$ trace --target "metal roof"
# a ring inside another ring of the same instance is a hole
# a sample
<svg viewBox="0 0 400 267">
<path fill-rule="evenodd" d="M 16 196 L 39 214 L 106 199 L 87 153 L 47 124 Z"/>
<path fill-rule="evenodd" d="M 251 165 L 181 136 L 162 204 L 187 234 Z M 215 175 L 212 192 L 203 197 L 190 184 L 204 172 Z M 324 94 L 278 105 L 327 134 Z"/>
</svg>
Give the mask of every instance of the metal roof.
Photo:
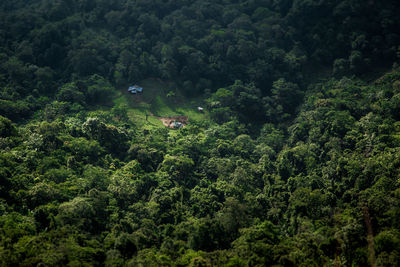
<svg viewBox="0 0 400 267">
<path fill-rule="evenodd" d="M 130 86 L 128 89 L 128 91 L 132 93 L 141 92 L 143 91 L 143 88 L 136 85 L 132 85 L 134 86 Z"/>
</svg>

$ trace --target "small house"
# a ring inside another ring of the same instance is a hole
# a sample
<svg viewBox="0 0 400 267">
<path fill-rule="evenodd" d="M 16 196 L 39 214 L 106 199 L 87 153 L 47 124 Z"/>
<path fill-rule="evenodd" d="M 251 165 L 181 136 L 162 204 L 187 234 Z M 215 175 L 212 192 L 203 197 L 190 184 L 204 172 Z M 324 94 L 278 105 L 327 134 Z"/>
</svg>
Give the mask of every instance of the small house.
<svg viewBox="0 0 400 267">
<path fill-rule="evenodd" d="M 204 108 L 203 107 L 199 107 L 197 108 L 199 112 L 203 112 L 204 110 Z"/>
<path fill-rule="evenodd" d="M 137 85 L 132 85 L 134 86 L 130 86 L 128 89 L 129 92 L 133 94 L 141 93 L 143 92 L 143 88 Z"/>
<path fill-rule="evenodd" d="M 183 123 L 182 123 L 178 121 L 174 121 L 172 125 L 174 126 L 172 127 L 178 129 L 183 127 L 184 126 Z"/>
</svg>

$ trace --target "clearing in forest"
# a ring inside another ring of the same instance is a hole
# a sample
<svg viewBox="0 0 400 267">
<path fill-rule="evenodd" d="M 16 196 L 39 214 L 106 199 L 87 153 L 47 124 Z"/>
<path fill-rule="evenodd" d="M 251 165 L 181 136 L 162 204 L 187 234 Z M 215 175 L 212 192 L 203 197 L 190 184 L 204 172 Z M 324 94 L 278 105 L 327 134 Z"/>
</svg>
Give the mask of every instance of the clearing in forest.
<svg viewBox="0 0 400 267">
<path fill-rule="evenodd" d="M 198 98 L 188 98 L 183 95 L 178 88 L 175 88 L 172 83 L 165 82 L 159 79 L 149 78 L 136 83 L 142 87 L 143 87 L 143 92 L 139 94 L 132 94 L 127 91 L 128 85 L 119 89 L 119 97 L 113 101 L 117 105 L 125 105 L 128 109 L 128 116 L 139 126 L 145 129 L 157 127 L 180 128 L 179 123 L 185 126 L 191 121 L 201 121 L 206 119 L 206 113 L 200 113 L 197 109 L 197 107 L 202 105 L 204 99 Z M 178 125 L 174 124 L 175 121 Z"/>
<path fill-rule="evenodd" d="M 187 125 L 188 123 L 188 117 L 186 116 L 175 116 L 171 117 L 158 117 L 158 119 L 160 119 L 164 126 L 169 127 L 167 128 L 172 128 L 174 129 L 183 127 Z"/>
</svg>

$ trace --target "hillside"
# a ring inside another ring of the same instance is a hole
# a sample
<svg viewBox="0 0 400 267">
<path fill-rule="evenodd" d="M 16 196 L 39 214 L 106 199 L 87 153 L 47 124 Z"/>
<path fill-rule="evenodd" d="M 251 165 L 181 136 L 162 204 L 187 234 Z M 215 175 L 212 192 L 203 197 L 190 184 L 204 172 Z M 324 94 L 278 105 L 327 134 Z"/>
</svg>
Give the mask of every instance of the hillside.
<svg viewBox="0 0 400 267">
<path fill-rule="evenodd" d="M 189 121 L 196 122 L 200 122 L 206 120 L 207 116 L 207 112 L 199 112 L 197 108 L 205 105 L 203 97 L 185 97 L 178 88 L 174 87 L 174 85 L 159 79 L 150 78 L 140 81 L 139 83 L 144 89 L 143 93 L 137 94 L 132 94 L 127 91 L 128 86 L 123 86 L 119 91 L 116 98 L 113 102 L 115 106 L 125 108 L 128 116 L 135 124 L 138 128 L 147 129 L 162 127 L 164 121 L 177 117 L 188 117 Z"/>
<path fill-rule="evenodd" d="M 395 1 L 334 0 L 330 1 L 298 0 L 207 1 L 187 0 L 162 1 L 98 0 L 13 0 L 0 2 L 0 266 L 399 266 L 400 256 L 400 4 Z M 165 126 L 179 117 L 186 126 L 176 130 Z M 133 83 L 143 87 L 143 93 L 132 95 L 127 90 Z"/>
</svg>

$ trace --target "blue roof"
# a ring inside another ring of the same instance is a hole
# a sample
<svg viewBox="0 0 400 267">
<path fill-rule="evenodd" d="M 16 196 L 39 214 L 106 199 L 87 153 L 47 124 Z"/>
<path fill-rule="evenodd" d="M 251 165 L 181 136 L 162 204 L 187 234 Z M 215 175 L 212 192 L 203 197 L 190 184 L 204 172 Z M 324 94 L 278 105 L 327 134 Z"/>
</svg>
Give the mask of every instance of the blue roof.
<svg viewBox="0 0 400 267">
<path fill-rule="evenodd" d="M 128 91 L 133 92 L 131 93 L 142 92 L 143 90 L 143 88 L 136 85 L 132 85 L 134 86 L 130 86 L 128 89 Z"/>
</svg>

